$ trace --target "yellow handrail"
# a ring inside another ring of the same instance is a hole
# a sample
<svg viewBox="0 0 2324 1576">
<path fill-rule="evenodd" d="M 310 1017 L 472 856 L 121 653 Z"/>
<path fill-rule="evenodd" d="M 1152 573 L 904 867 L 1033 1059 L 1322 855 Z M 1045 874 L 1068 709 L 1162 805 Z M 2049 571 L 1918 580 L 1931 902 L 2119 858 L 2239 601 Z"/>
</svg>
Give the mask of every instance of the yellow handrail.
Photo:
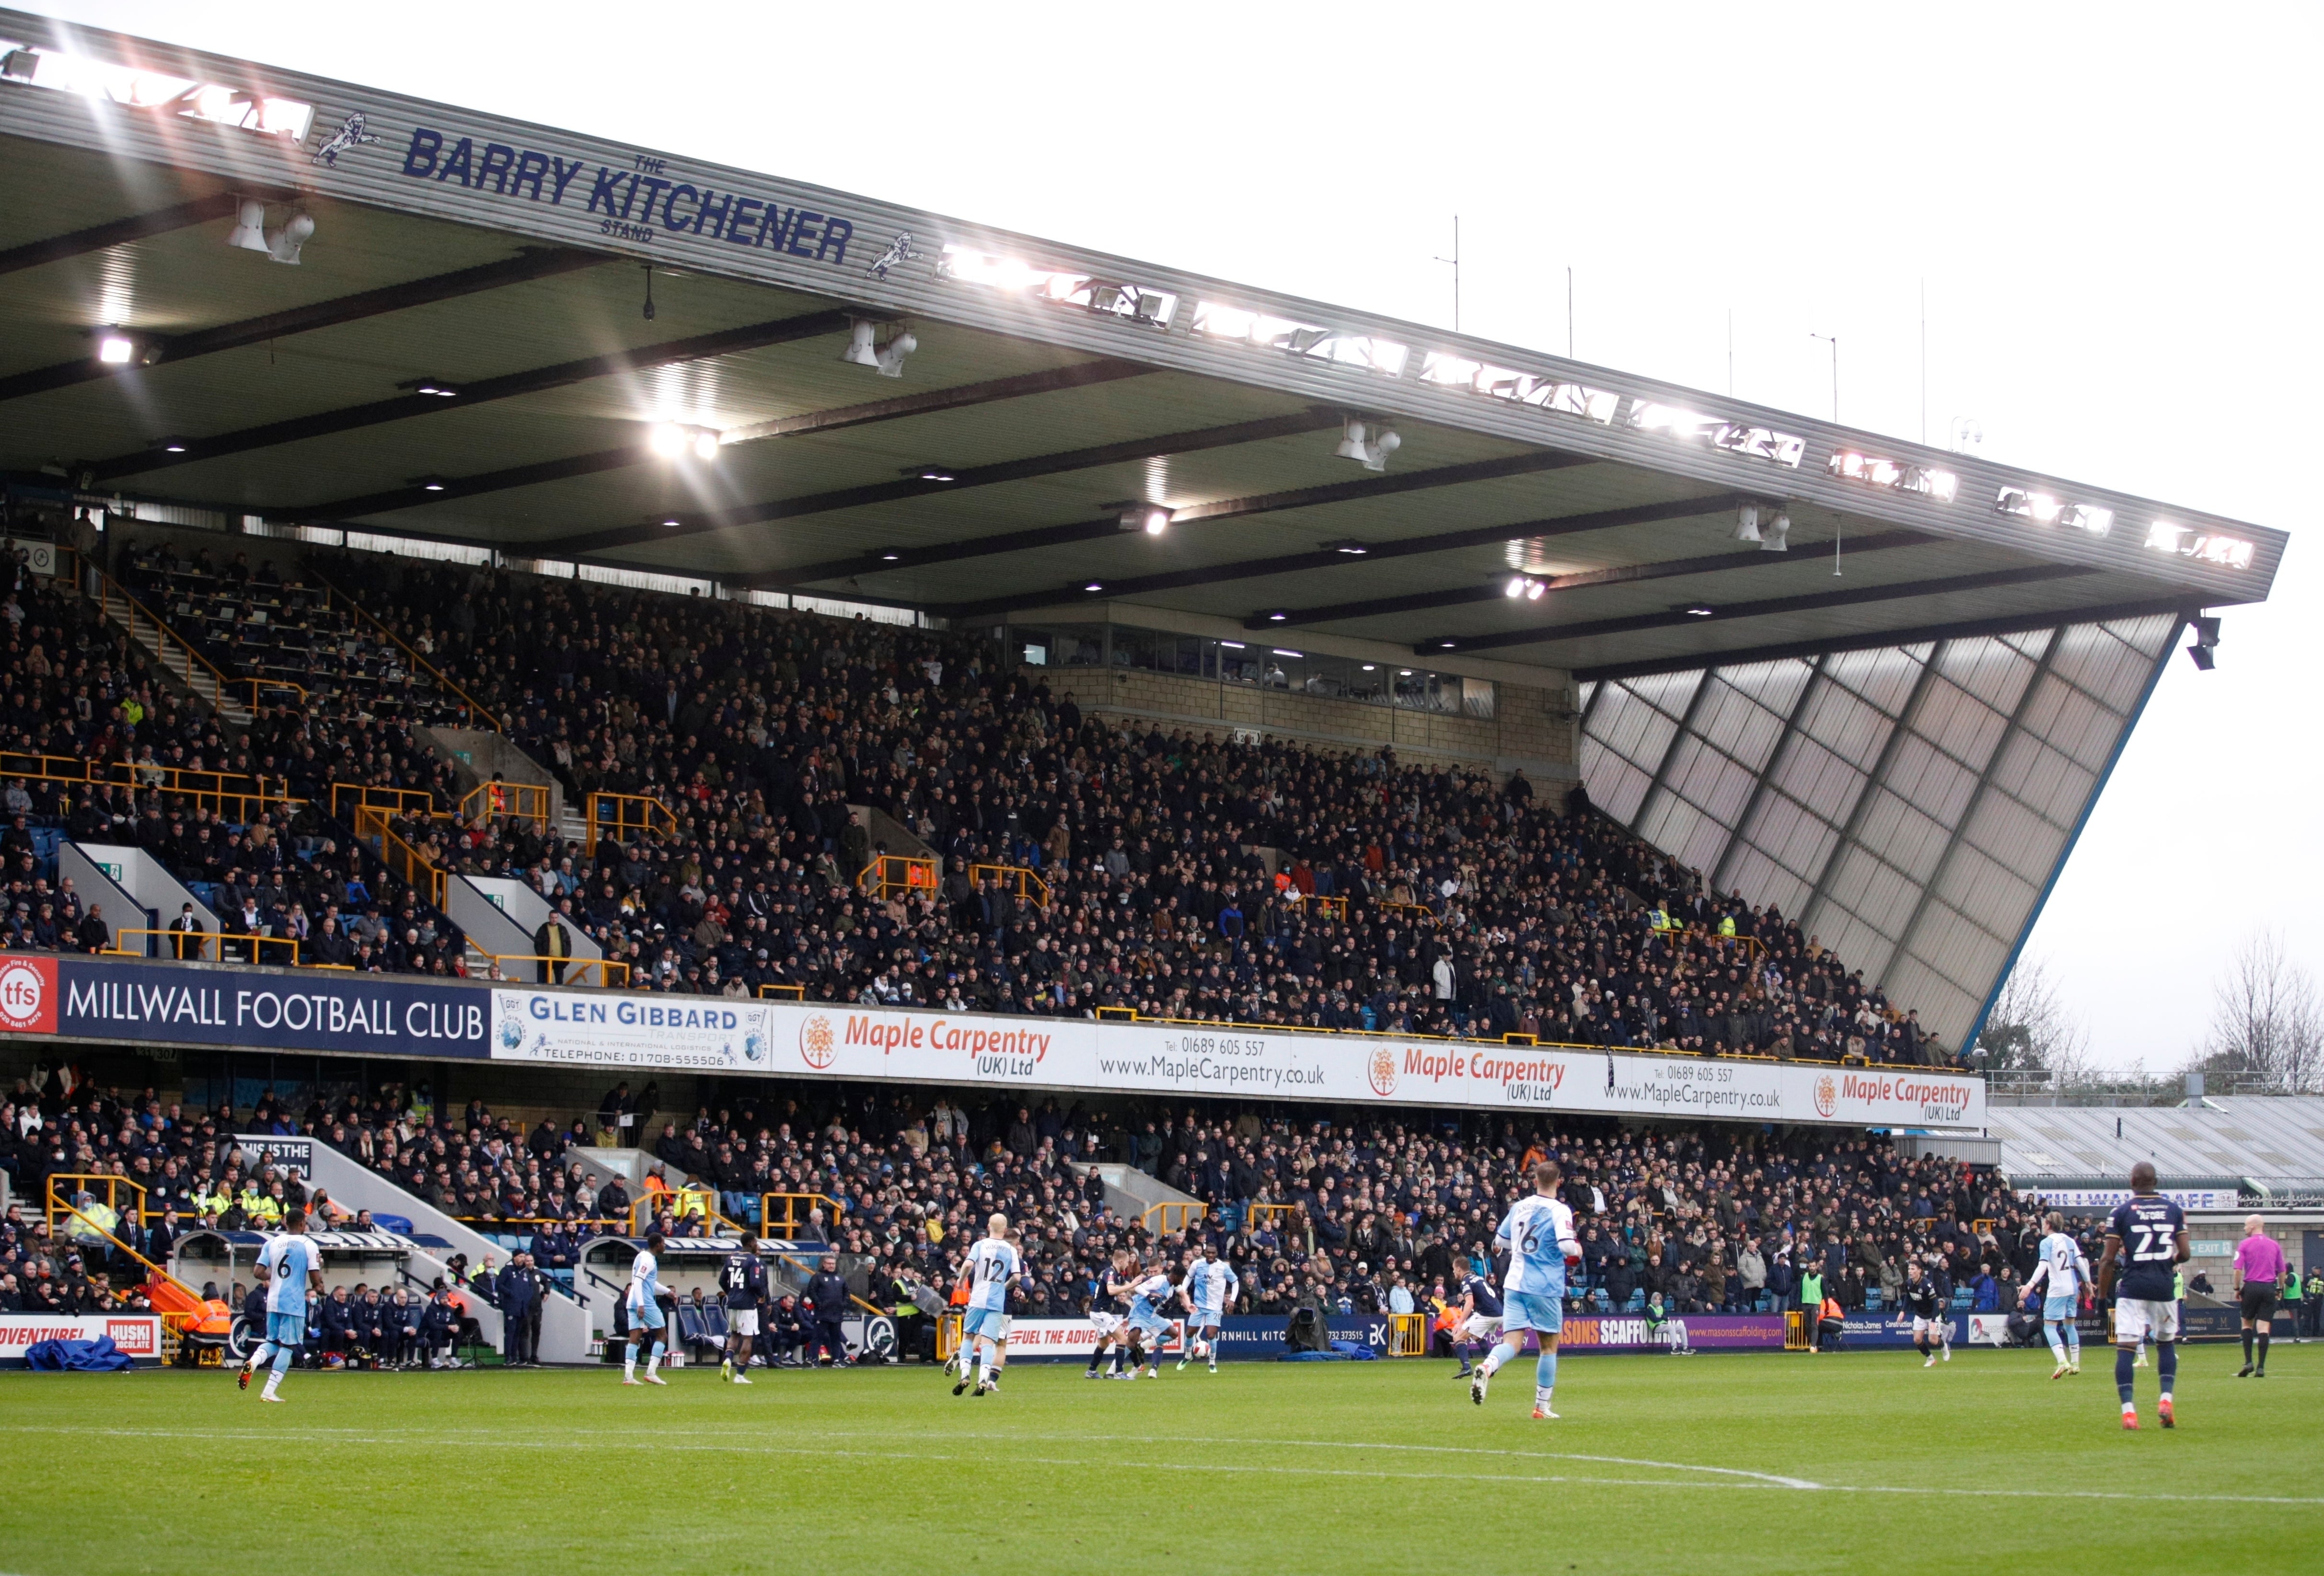
<svg viewBox="0 0 2324 1576">
<path fill-rule="evenodd" d="M 594 983 L 599 988 L 626 987 L 632 975 L 632 965 L 626 962 L 567 954 L 562 958 L 552 954 L 502 954 L 484 953 L 480 954 L 496 965 L 513 963 L 535 965 L 535 972 L 545 976 L 550 971 L 539 965 L 563 964 L 567 977 L 558 982 L 542 979 L 539 982 L 576 985 L 584 982 L 573 976 L 587 970 L 595 969 L 597 977 Z M 619 967 L 622 972 L 618 982 L 613 982 L 607 971 Z M 502 979 L 514 978 L 503 971 Z"/>
<path fill-rule="evenodd" d="M 435 813 L 435 798 L 429 790 L 400 788 L 334 781 L 329 788 L 331 812 L 335 818 L 341 816 L 343 801 L 349 793 L 355 796 L 357 808 L 368 807 L 384 809 L 399 814 L 428 816 Z"/>
<path fill-rule="evenodd" d="M 724 1216 L 717 1208 L 718 1196 L 715 1190 L 697 1187 L 664 1192 L 648 1192 L 632 1202 L 630 1212 L 631 1233 L 640 1237 L 654 1217 L 667 1212 L 674 1221 L 698 1217 L 723 1234 L 743 1235 L 745 1228 Z"/>
<path fill-rule="evenodd" d="M 60 757 L 31 751 L 0 751 L 0 777 L 14 776 L 60 783 L 155 789 L 185 797 L 236 823 L 251 820 L 253 805 L 262 810 L 271 806 L 295 806 L 304 802 L 290 796 L 288 779 L 269 779 L 263 776 L 114 760 L 92 760 L 80 757 Z"/>
<path fill-rule="evenodd" d="M 932 898 L 937 888 L 937 865 L 935 858 L 899 854 L 880 854 L 857 875 L 857 888 L 882 899 L 893 892 Z"/>
<path fill-rule="evenodd" d="M 663 836 L 675 836 L 678 826 L 676 814 L 659 797 L 600 790 L 590 793 L 586 800 L 586 849 L 593 853 L 601 839 L 601 826 L 609 828 L 617 841 L 626 841 L 631 832 L 643 832 Z"/>
<path fill-rule="evenodd" d="M 774 998 L 805 1001 L 805 986 L 798 984 L 779 983 L 762 983 L 758 989 L 758 995 L 760 999 Z"/>
<path fill-rule="evenodd" d="M 844 1211 L 836 1200 L 818 1193 L 770 1192 L 761 1194 L 759 1234 L 765 1237 L 781 1237 L 788 1240 L 794 1229 L 807 1223 L 807 1215 L 819 1207 L 825 1210 L 826 1230 L 835 1227 Z M 774 1212 L 775 1201 L 782 1201 L 781 1219 L 778 1222 Z M 774 1229 L 779 1224 L 783 1228 L 779 1232 Z"/>
<path fill-rule="evenodd" d="M 1403 914 L 1413 916 L 1413 923 L 1431 927 L 1436 926 L 1440 920 L 1434 911 L 1424 905 L 1387 900 L 1381 900 L 1376 906 L 1395 915 Z"/>
<path fill-rule="evenodd" d="M 1048 884 L 1038 872 L 1027 867 L 997 863 L 975 863 L 969 866 L 968 874 L 972 884 L 980 884 L 988 874 L 1017 896 L 1029 898 L 1038 908 L 1046 909 L 1050 906 L 1051 893 Z"/>
<path fill-rule="evenodd" d="M 1175 1231 L 1183 1231 L 1192 1223 L 1206 1217 L 1208 1211 L 1206 1204 L 1193 1201 L 1167 1201 L 1149 1207 L 1140 1217 L 1149 1234 L 1168 1234 Z M 1158 1214 L 1162 1219 L 1158 1233 L 1153 1221 Z M 1172 1222 L 1176 1211 L 1176 1224 Z"/>
<path fill-rule="evenodd" d="M 357 835 L 373 838 L 382 861 L 392 872 L 422 893 L 432 906 L 442 908 L 447 876 L 428 856 L 396 833 L 389 824 L 389 812 L 376 806 L 358 806 L 354 822 Z"/>
<path fill-rule="evenodd" d="M 336 585 L 327 576 L 314 569 L 315 577 L 322 582 L 327 596 L 339 602 L 400 649 L 411 661 L 432 676 L 446 690 L 457 696 L 473 718 L 482 717 L 484 726 L 496 733 L 503 731 L 496 714 L 404 641 L 384 623 L 368 613 L 356 599 Z"/>
<path fill-rule="evenodd" d="M 553 789 L 542 785 L 501 781 L 482 783 L 461 800 L 460 812 L 463 820 L 472 820 L 480 814 L 530 820 L 542 828 L 549 825 Z"/>
<path fill-rule="evenodd" d="M 102 617 L 119 619 L 134 643 L 138 641 L 138 619 L 151 625 L 161 641 L 174 644 L 188 658 L 189 676 L 192 664 L 198 664 L 211 676 L 221 701 L 231 686 L 246 681 L 232 680 L 156 615 L 146 610 L 103 569 L 91 563 L 85 565 L 86 573 L 97 581 L 97 599 Z"/>
<path fill-rule="evenodd" d="M 59 1183 L 83 1184 L 71 1190 L 96 1193 L 102 1187 L 106 1206 L 121 1213 L 121 1190 L 127 1189 L 134 1196 L 133 1203 L 141 1221 L 157 1213 L 145 1204 L 147 1188 L 130 1178 L 106 1174 L 60 1173 L 47 1178 L 46 1206 L 49 1225 L 53 1231 L 61 1214 L 76 1212 L 69 1195 L 60 1193 Z"/>
</svg>

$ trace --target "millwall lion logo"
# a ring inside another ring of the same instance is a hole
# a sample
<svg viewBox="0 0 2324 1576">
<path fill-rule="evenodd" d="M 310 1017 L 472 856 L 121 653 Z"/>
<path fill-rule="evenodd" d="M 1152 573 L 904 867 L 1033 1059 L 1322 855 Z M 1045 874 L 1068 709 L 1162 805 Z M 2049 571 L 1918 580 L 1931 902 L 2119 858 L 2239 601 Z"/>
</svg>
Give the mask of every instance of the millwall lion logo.
<svg viewBox="0 0 2324 1576">
<path fill-rule="evenodd" d="M 902 233 L 898 235 L 889 248 L 866 269 L 867 275 L 884 280 L 891 270 L 918 258 L 919 254 L 913 250 L 911 234 Z"/>
<path fill-rule="evenodd" d="M 379 136 L 367 131 L 366 118 L 362 112 L 349 114 L 337 132 L 312 154 L 312 162 L 335 168 L 339 154 L 359 145 L 379 142 Z"/>
</svg>

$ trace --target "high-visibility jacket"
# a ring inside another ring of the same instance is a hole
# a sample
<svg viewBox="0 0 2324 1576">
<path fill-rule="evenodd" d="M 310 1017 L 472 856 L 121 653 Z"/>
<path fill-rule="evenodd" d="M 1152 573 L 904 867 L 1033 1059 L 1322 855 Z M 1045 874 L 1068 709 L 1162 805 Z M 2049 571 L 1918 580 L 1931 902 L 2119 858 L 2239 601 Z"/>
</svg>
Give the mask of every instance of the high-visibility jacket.
<svg viewBox="0 0 2324 1576">
<path fill-rule="evenodd" d="M 1722 917 L 1719 928 L 1719 935 L 1723 938 L 1731 938 L 1738 935 L 1738 930 L 1734 917 L 1730 915 Z"/>
</svg>

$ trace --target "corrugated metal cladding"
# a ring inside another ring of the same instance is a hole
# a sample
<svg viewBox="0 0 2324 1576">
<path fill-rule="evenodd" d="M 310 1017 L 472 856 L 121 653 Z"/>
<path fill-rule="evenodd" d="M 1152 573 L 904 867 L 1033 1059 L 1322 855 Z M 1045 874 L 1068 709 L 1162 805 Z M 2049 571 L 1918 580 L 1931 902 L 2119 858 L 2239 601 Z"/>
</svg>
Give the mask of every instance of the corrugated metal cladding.
<svg viewBox="0 0 2324 1576">
<path fill-rule="evenodd" d="M 1957 1047 L 1977 1021 L 2044 895 L 2180 627 L 2170 614 L 1618 680 L 1585 687 L 1581 772 L 1594 802 L 1655 845 L 1755 903 L 1773 904 Z"/>
<path fill-rule="evenodd" d="M 2020 1184 L 2049 1176 L 2094 1176 L 2126 1179 L 2130 1166 L 2147 1159 L 2167 1178 L 2224 1176 L 2253 1179 L 2276 1192 L 2307 1192 L 2324 1173 L 2324 1098 L 2247 1097 L 2215 1098 L 2195 1107 L 2099 1107 L 1991 1106 L 1987 1128 L 2003 1147 L 2002 1166 Z"/>
</svg>

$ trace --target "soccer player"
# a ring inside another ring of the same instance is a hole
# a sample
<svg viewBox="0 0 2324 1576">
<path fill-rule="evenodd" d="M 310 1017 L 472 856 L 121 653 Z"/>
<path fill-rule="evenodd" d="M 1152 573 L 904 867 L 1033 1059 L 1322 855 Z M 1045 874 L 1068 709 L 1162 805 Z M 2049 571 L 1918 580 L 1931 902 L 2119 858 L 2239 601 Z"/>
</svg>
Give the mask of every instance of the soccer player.
<svg viewBox="0 0 2324 1576">
<path fill-rule="evenodd" d="M 1462 1295 L 1454 1345 L 1459 1362 L 1455 1378 L 1471 1378 L 1477 1358 L 1499 1340 L 1503 1322 L 1503 1304 L 1488 1276 L 1480 1272 L 1469 1257 L 1456 1256 L 1453 1265 Z"/>
<path fill-rule="evenodd" d="M 2134 1396 L 2134 1363 L 2143 1339 L 2151 1332 L 2156 1343 L 2156 1365 L 2161 1392 L 2158 1415 L 2164 1429 L 2175 1427 L 2173 1393 L 2176 1369 L 2177 1304 L 2174 1297 L 2176 1268 L 2190 1253 L 2181 1207 L 2157 1194 L 2155 1167 L 2141 1161 L 2131 1169 L 2132 1198 L 2116 1207 L 2109 1220 L 2097 1281 L 2100 1296 L 2115 1295 L 2116 1374 L 2125 1430 L 2139 1428 Z"/>
<path fill-rule="evenodd" d="M 1131 1378 L 1159 1378 L 1159 1350 L 1168 1339 L 1170 1326 L 1164 1312 L 1175 1290 L 1164 1260 L 1157 1257 L 1130 1288 L 1130 1319 Z"/>
<path fill-rule="evenodd" d="M 2265 1233 L 2264 1218 L 2255 1212 L 2246 1218 L 2244 1237 L 2237 1245 L 2233 1260 L 2233 1272 L 2240 1309 L 2244 1362 L 2236 1377 L 2264 1377 L 2279 1288 L 2284 1275 L 2285 1258 L 2280 1246 Z M 2257 1366 L 2254 1368 L 2255 1335 L 2256 1339 Z"/>
<path fill-rule="evenodd" d="M 661 1289 L 658 1276 L 658 1256 L 667 1244 L 660 1230 L 650 1232 L 645 1246 L 634 1258 L 623 1302 L 628 1314 L 628 1329 L 623 1359 L 624 1387 L 641 1384 L 636 1370 L 640 1344 L 650 1340 L 644 1384 L 666 1385 L 656 1370 L 664 1352 L 666 1319 L 659 1304 Z"/>
<path fill-rule="evenodd" d="M 282 1231 L 268 1239 L 260 1251 L 254 1275 L 265 1284 L 266 1338 L 251 1352 L 237 1378 L 237 1389 L 246 1390 L 254 1369 L 272 1354 L 272 1369 L 260 1397 L 265 1402 L 281 1403 L 278 1387 L 296 1350 L 304 1341 L 309 1300 L 323 1295 L 320 1252 L 307 1237 L 308 1222 L 305 1211 L 294 1208 L 285 1214 Z"/>
<path fill-rule="evenodd" d="M 1090 1303 L 1089 1313 L 1098 1337 L 1084 1377 L 1115 1378 L 1122 1378 L 1122 1359 L 1128 1346 L 1126 1323 L 1131 1267 L 1126 1249 L 1116 1249 Z M 1111 1353 L 1111 1371 L 1100 1376 L 1101 1360 Z"/>
<path fill-rule="evenodd" d="M 1193 1338 L 1188 1341 L 1176 1368 L 1183 1371 L 1194 1356 L 1205 1357 L 1209 1372 L 1216 1374 L 1218 1360 L 1217 1345 L 1225 1306 L 1231 1305 L 1240 1284 L 1231 1266 L 1221 1259 L 1215 1241 L 1206 1241 L 1201 1251 L 1201 1257 L 1189 1265 L 1179 1292 L 1185 1302 L 1193 1326 Z"/>
<path fill-rule="evenodd" d="M 1950 1316 L 1941 1311 L 1941 1299 L 1935 1284 L 1923 1275 L 1921 1264 L 1916 1258 L 1908 1263 L 1906 1282 L 1900 1291 L 1901 1298 L 1913 1317 L 1913 1341 L 1914 1349 L 1924 1355 L 1924 1369 L 1937 1365 L 1941 1344 L 1945 1360 L 1950 1361 Z"/>
<path fill-rule="evenodd" d="M 1554 1196 L 1563 1174 L 1555 1161 L 1543 1160 L 1532 1169 L 1535 1194 L 1514 1204 L 1496 1234 L 1496 1247 L 1506 1247 L 1510 1256 L 1503 1286 L 1503 1316 L 1501 1339 L 1471 1376 L 1471 1402 L 1482 1405 L 1491 1377 L 1519 1352 L 1523 1332 L 1532 1330 L 1539 1341 L 1534 1419 L 1555 1420 L 1552 1404 L 1567 1265 L 1581 1256 L 1570 1207 Z"/>
<path fill-rule="evenodd" d="M 2046 1233 L 2040 1245 L 2036 1265 L 2027 1280 L 2022 1301 L 2031 1307 L 2037 1287 L 2045 1287 L 2043 1315 L 2044 1332 L 2056 1360 L 2052 1379 L 2080 1372 L 2080 1339 L 2076 1318 L 2082 1291 L 2090 1282 L 2090 1267 L 2078 1242 L 2065 1232 L 2062 1214 L 2053 1211 L 2045 1216 Z"/>
<path fill-rule="evenodd" d="M 1009 1240 L 1009 1222 L 1006 1214 L 996 1212 L 989 1218 L 987 1237 L 970 1247 L 963 1266 L 970 1294 L 964 1322 L 964 1345 L 966 1353 L 952 1392 L 956 1397 L 973 1387 L 979 1396 L 997 1391 L 999 1346 L 1006 1338 L 1006 1300 L 1010 1284 L 1022 1273 L 1022 1259 Z M 980 1372 L 989 1358 L 991 1372 Z"/>
<path fill-rule="evenodd" d="M 729 1323 L 726 1354 L 722 1361 L 722 1377 L 733 1383 L 750 1385 L 747 1370 L 754 1338 L 761 1332 L 761 1311 L 765 1302 L 768 1286 L 764 1262 L 753 1252 L 739 1251 L 729 1256 L 719 1273 Z"/>
</svg>

